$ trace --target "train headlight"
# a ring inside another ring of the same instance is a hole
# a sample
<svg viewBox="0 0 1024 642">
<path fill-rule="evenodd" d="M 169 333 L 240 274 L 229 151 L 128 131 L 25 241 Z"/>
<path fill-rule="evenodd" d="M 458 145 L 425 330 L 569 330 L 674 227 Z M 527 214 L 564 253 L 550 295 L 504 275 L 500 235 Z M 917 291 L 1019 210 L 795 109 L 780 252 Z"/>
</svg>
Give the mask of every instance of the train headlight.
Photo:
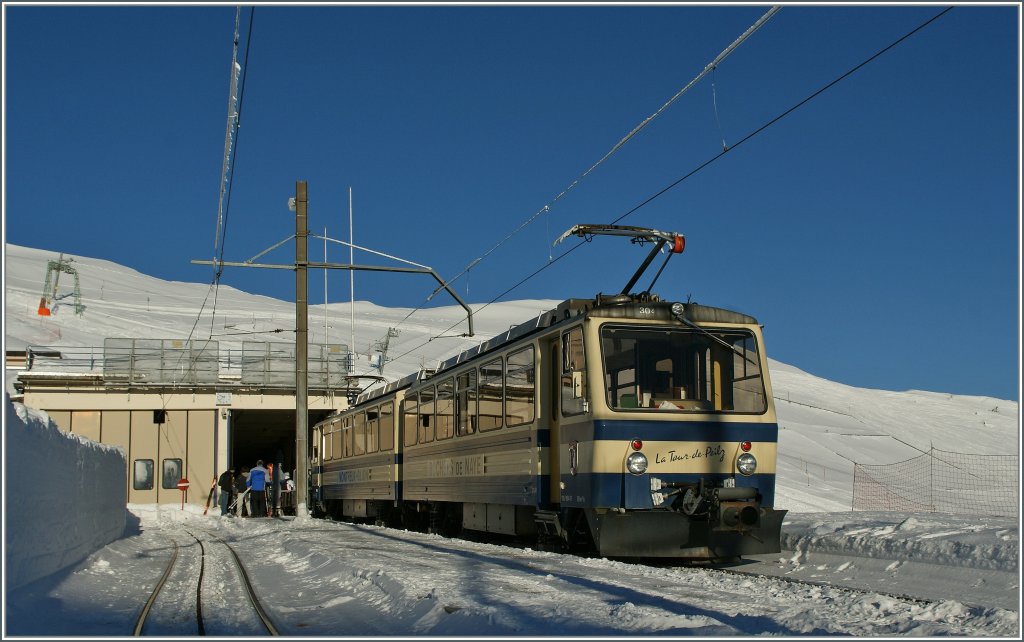
<svg viewBox="0 0 1024 642">
<path fill-rule="evenodd" d="M 626 466 L 630 473 L 639 475 L 645 473 L 648 467 L 648 459 L 642 452 L 633 452 L 626 458 Z"/>
<path fill-rule="evenodd" d="M 684 313 L 685 309 L 684 305 L 678 302 L 674 302 L 671 307 L 671 314 L 675 317 L 682 317 Z"/>
<path fill-rule="evenodd" d="M 737 459 L 737 467 L 740 473 L 746 476 L 752 475 L 755 471 L 757 467 L 757 462 L 755 457 L 749 453 L 742 453 Z"/>
</svg>

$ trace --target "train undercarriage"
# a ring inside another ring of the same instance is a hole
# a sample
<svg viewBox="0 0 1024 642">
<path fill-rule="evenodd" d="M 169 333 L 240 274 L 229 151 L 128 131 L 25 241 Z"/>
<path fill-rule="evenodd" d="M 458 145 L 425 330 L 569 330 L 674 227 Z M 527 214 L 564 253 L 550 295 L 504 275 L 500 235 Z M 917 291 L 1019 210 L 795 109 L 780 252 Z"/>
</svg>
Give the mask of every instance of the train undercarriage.
<svg viewBox="0 0 1024 642">
<path fill-rule="evenodd" d="M 560 510 L 538 510 L 530 506 L 444 502 L 399 502 L 375 500 L 332 500 L 318 503 L 318 516 L 358 523 L 366 523 L 477 541 L 517 542 L 546 550 L 620 558 L 664 557 L 686 560 L 726 560 L 748 555 L 778 552 L 782 521 L 787 511 L 759 507 L 755 520 L 748 516 L 744 520 L 695 518 L 670 510 L 630 510 L 573 508 Z"/>
</svg>

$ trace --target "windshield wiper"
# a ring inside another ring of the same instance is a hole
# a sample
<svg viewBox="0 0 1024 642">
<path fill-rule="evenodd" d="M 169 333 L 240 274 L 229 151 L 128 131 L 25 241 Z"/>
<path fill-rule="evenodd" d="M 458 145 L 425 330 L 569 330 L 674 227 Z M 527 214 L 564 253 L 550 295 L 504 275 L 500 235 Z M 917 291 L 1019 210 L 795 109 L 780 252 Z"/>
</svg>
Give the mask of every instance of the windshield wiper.
<svg viewBox="0 0 1024 642">
<path fill-rule="evenodd" d="M 691 321 L 685 318 L 684 314 L 677 313 L 673 310 L 671 315 L 684 324 L 700 332 L 709 337 L 716 342 L 730 350 L 735 354 L 751 364 L 760 368 L 760 364 L 747 356 L 747 351 L 740 351 L 736 346 L 713 334 L 704 328 L 697 325 Z"/>
</svg>

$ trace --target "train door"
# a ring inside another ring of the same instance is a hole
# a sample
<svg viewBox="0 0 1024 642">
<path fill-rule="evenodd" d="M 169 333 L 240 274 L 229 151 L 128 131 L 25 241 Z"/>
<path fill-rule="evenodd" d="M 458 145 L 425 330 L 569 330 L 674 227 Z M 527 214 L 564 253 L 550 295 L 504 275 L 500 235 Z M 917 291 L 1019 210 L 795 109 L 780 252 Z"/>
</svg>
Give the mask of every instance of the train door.
<svg viewBox="0 0 1024 642">
<path fill-rule="evenodd" d="M 559 338 L 556 334 L 551 340 L 548 349 L 549 353 L 548 366 L 545 371 L 548 383 L 542 390 L 546 389 L 546 399 L 542 400 L 542 413 L 546 413 L 548 420 L 549 437 L 548 458 L 549 484 L 549 495 L 548 500 L 551 504 L 556 506 L 560 503 L 561 491 L 560 485 L 561 475 L 561 436 L 558 403 L 560 396 L 560 365 Z"/>
</svg>

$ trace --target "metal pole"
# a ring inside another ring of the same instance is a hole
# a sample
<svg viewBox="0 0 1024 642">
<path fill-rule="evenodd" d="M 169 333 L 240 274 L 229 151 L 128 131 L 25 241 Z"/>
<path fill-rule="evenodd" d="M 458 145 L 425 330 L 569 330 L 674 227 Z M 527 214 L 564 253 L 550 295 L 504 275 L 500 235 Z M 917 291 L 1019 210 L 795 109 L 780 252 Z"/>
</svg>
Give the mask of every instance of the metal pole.
<svg viewBox="0 0 1024 642">
<path fill-rule="evenodd" d="M 354 354 L 355 350 L 354 302 L 354 270 L 350 270 L 350 343 L 349 350 L 350 354 Z M 354 250 L 352 192 L 352 191 L 351 185 L 348 190 L 349 202 L 349 227 L 350 237 L 349 241 L 350 255 L 350 265 L 354 264 Z M 354 359 L 350 359 L 348 373 L 354 372 Z"/>
<path fill-rule="evenodd" d="M 307 185 L 306 181 L 296 181 L 296 260 L 295 264 L 296 282 L 296 471 L 296 507 L 306 506 L 309 474 L 308 465 L 309 459 L 307 443 L 308 436 L 308 307 L 307 270 L 308 266 Z M 301 516 L 297 508 L 297 516 Z"/>
</svg>

